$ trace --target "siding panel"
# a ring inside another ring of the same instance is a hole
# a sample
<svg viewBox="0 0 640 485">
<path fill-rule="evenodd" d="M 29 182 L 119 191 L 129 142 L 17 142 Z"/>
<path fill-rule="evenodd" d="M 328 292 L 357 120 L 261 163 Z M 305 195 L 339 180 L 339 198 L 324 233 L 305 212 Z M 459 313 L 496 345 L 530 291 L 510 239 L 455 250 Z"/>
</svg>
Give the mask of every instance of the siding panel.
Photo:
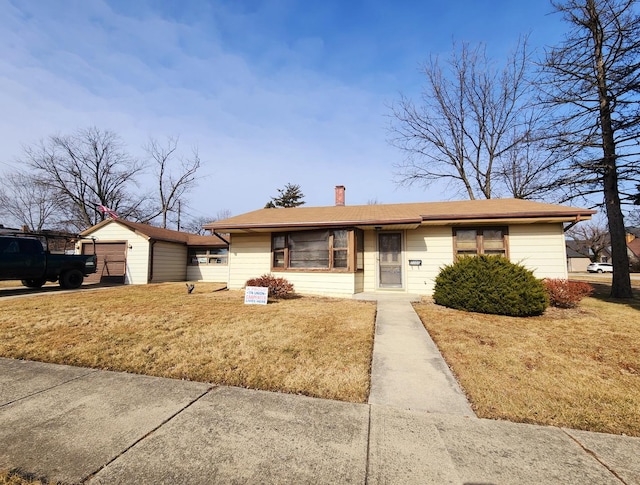
<svg viewBox="0 0 640 485">
<path fill-rule="evenodd" d="M 406 232 L 405 252 L 404 265 L 407 292 L 417 294 L 432 295 L 435 280 L 442 267 L 453 262 L 452 231 L 450 227 L 423 227 Z M 422 266 L 409 266 L 409 259 L 417 259 L 422 261 Z"/>
<path fill-rule="evenodd" d="M 566 247 L 564 231 L 562 223 L 551 224 L 514 225 L 509 227 L 510 257 L 511 261 L 521 264 L 533 271 L 537 278 L 567 278 Z"/>
<path fill-rule="evenodd" d="M 232 235 L 229 256 L 229 289 L 240 289 L 244 287 L 246 281 L 251 278 L 257 277 L 270 272 L 271 253 L 271 237 L 269 233 L 264 234 L 250 235 Z"/>
<path fill-rule="evenodd" d="M 153 247 L 153 272 L 151 282 L 153 283 L 177 281 L 186 281 L 187 253 L 187 246 L 180 244 L 161 241 L 156 241 Z"/>
<path fill-rule="evenodd" d="M 187 273 L 186 277 L 188 281 L 218 282 L 223 283 L 227 283 L 229 279 L 229 269 L 228 265 L 189 265 L 187 268 Z"/>
</svg>

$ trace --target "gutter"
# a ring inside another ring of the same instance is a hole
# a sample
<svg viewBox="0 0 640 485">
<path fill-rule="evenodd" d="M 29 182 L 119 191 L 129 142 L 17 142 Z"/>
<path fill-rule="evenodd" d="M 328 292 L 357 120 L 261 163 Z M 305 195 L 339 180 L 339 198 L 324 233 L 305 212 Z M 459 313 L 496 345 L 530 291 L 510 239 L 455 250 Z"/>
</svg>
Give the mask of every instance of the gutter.
<svg viewBox="0 0 640 485">
<path fill-rule="evenodd" d="M 566 232 L 569 230 L 582 220 L 581 217 L 581 215 L 577 215 L 574 221 L 569 224 L 565 227 L 564 227 L 563 231 Z"/>
</svg>

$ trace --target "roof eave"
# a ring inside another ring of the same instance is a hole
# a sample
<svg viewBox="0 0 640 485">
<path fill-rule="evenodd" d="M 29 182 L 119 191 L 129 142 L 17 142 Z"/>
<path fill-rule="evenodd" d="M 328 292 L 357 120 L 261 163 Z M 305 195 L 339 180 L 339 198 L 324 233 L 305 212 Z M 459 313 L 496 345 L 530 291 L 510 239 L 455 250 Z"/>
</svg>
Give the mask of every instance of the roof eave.
<svg viewBox="0 0 640 485">
<path fill-rule="evenodd" d="M 215 225 L 203 226 L 207 229 L 216 231 L 241 232 L 270 232 L 274 230 L 326 228 L 351 227 L 362 227 L 366 226 L 371 227 L 382 226 L 411 225 L 416 227 L 421 223 L 421 219 L 413 218 L 408 219 L 378 220 L 357 220 L 335 221 L 313 221 L 289 223 L 285 222 L 262 224 Z"/>
<path fill-rule="evenodd" d="M 474 216 L 470 217 L 450 219 L 444 219 L 436 218 L 428 220 L 423 220 L 422 226 L 432 226 L 445 225 L 449 226 L 456 225 L 483 224 L 522 224 L 545 223 L 562 223 L 580 221 L 586 221 L 591 219 L 591 215 L 584 215 L 578 216 L 574 215 L 552 215 L 524 217 L 478 217 Z"/>
</svg>

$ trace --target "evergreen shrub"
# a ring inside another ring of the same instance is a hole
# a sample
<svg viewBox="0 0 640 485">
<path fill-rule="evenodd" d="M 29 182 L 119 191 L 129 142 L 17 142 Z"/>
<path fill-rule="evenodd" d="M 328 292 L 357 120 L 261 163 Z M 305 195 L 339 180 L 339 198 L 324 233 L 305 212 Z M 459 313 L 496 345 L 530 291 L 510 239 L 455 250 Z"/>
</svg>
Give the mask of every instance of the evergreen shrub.
<svg viewBox="0 0 640 485">
<path fill-rule="evenodd" d="M 441 305 L 456 309 L 481 313 L 515 316 L 532 316 L 541 315 L 550 303 L 543 282 L 534 277 L 533 273 L 520 264 L 514 264 L 502 256 L 486 255 L 463 257 L 453 264 L 444 267 L 437 276 L 433 296 L 435 303 Z"/>
<path fill-rule="evenodd" d="M 259 277 L 250 279 L 244 284 L 248 286 L 265 287 L 269 288 L 269 296 L 275 298 L 285 298 L 292 295 L 294 292 L 294 285 L 284 278 L 275 276 L 271 274 L 265 274 Z"/>
</svg>

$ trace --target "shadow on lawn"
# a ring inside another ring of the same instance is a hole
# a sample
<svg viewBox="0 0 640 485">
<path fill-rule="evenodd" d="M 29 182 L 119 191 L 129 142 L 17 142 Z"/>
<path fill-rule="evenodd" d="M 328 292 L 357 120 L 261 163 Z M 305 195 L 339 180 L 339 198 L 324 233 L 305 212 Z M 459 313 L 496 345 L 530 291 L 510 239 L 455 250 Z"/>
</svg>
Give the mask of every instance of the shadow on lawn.
<svg viewBox="0 0 640 485">
<path fill-rule="evenodd" d="M 0 288 L 0 298 L 5 297 L 30 295 L 52 293 L 67 291 L 81 291 L 99 288 L 108 287 L 123 286 L 123 283 L 94 283 L 92 284 L 84 284 L 79 288 L 72 290 L 62 288 L 58 285 L 46 285 L 40 288 L 14 287 L 4 288 Z"/>
<path fill-rule="evenodd" d="M 607 282 L 595 282 L 586 280 L 582 280 L 590 285 L 595 289 L 591 297 L 607 302 L 626 305 L 636 310 L 640 310 L 640 286 L 637 281 L 632 281 L 633 293 L 633 298 L 627 299 L 612 298 L 610 295 L 611 291 L 611 283 Z"/>
</svg>

